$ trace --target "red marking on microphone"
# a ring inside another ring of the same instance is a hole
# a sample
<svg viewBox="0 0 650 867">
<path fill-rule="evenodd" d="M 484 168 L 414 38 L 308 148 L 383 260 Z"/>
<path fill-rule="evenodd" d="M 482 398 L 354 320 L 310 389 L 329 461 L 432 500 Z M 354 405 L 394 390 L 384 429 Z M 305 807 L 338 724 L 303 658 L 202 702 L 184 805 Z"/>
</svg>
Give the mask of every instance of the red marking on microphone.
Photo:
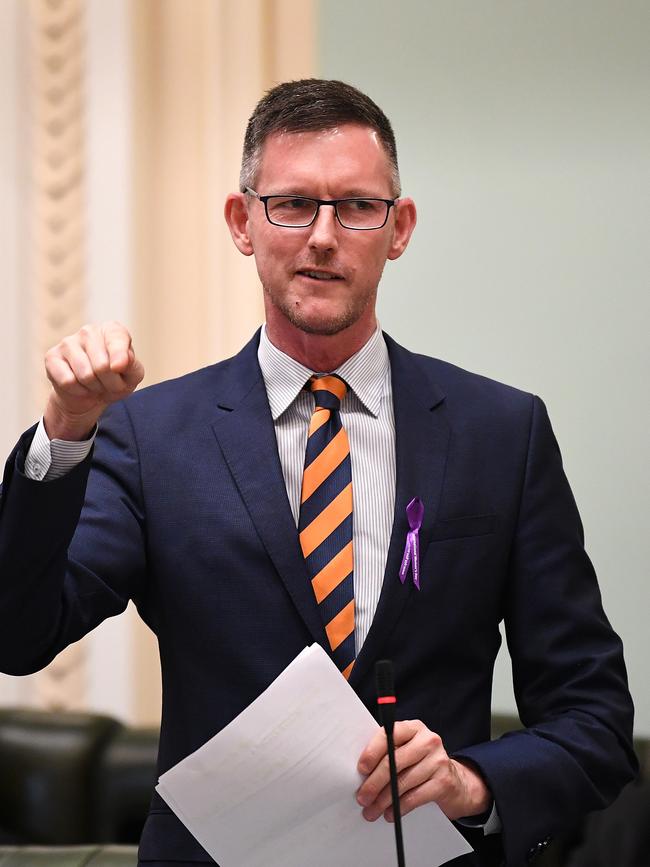
<svg viewBox="0 0 650 867">
<path fill-rule="evenodd" d="M 378 698 L 377 701 L 378 704 L 391 704 L 396 703 L 396 697 L 394 696 L 384 696 Z"/>
</svg>

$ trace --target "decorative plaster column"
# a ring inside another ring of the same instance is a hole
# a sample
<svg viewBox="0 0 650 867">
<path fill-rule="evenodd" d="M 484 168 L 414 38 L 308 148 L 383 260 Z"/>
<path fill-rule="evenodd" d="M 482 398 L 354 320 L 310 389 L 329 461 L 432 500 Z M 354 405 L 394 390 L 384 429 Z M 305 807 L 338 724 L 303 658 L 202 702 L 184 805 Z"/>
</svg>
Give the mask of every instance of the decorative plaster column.
<svg viewBox="0 0 650 867">
<path fill-rule="evenodd" d="M 30 187 L 29 191 L 30 249 L 30 345 L 33 368 L 31 380 L 31 405 L 35 418 L 41 414 L 50 389 L 44 370 L 43 359 L 46 351 L 64 336 L 77 330 L 85 318 L 85 231 L 86 225 L 84 188 L 85 160 L 84 137 L 84 8 L 82 0 L 30 0 L 26 6 L 29 65 L 29 91 Z M 35 704 L 49 708 L 80 708 L 85 706 L 87 652 L 83 642 L 71 646 L 34 678 Z"/>
</svg>

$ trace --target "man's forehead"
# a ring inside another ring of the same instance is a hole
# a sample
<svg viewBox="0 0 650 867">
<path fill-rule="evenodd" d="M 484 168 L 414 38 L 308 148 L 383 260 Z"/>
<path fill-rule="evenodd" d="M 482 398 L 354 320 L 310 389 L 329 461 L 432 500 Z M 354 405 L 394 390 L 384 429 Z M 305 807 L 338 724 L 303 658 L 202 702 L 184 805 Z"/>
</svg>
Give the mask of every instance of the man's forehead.
<svg viewBox="0 0 650 867">
<path fill-rule="evenodd" d="M 362 138 L 373 144 L 379 151 L 384 151 L 383 144 L 377 130 L 373 127 L 355 123 L 343 123 L 322 129 L 306 130 L 282 130 L 273 132 L 266 138 L 265 147 L 269 144 L 275 144 L 280 147 L 306 146 L 311 145 L 315 146 L 328 144 L 335 145 L 339 143 L 343 144 L 348 136 L 352 134 L 358 138 Z"/>
<path fill-rule="evenodd" d="M 269 135 L 262 148 L 259 173 L 264 180 L 275 180 L 276 175 L 286 176 L 297 181 L 314 179 L 314 174 L 340 175 L 342 181 L 347 174 L 352 178 L 364 176 L 370 184 L 385 180 L 390 184 L 391 170 L 390 161 L 379 134 L 374 128 L 357 124 L 342 124 L 322 130 L 292 131 L 279 131 Z"/>
</svg>

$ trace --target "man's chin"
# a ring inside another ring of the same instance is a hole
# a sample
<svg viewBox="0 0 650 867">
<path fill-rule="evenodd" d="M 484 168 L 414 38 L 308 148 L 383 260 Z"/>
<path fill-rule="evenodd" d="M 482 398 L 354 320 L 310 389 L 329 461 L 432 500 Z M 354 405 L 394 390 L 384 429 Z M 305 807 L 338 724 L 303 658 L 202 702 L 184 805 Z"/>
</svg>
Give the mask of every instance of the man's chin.
<svg viewBox="0 0 650 867">
<path fill-rule="evenodd" d="M 307 334 L 323 336 L 334 336 L 353 326 L 361 317 L 365 308 L 348 307 L 337 310 L 307 310 L 298 306 L 274 304 L 280 313 L 296 328 Z"/>
<path fill-rule="evenodd" d="M 343 317 L 317 321 L 296 317 L 291 323 L 305 333 L 314 335 L 325 336 L 333 336 L 340 333 L 353 325 L 356 320 L 351 320 Z"/>
<path fill-rule="evenodd" d="M 360 319 L 360 313 L 356 311 L 345 311 L 339 314 L 317 315 L 319 314 L 306 315 L 302 311 L 290 310 L 285 314 L 293 326 L 307 334 L 323 336 L 333 336 L 342 332 L 354 325 Z"/>
</svg>

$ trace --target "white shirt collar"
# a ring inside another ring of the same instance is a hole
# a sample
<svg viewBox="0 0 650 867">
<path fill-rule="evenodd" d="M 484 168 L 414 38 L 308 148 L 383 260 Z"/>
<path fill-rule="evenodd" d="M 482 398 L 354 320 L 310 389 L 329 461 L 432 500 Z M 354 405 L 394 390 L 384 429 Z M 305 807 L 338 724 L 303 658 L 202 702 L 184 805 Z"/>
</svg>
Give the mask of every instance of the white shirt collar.
<svg viewBox="0 0 650 867">
<path fill-rule="evenodd" d="M 382 399 L 390 374 L 390 364 L 386 344 L 379 326 L 361 349 L 334 371 L 312 371 L 273 345 L 269 339 L 264 325 L 261 330 L 258 357 L 274 422 L 294 401 L 310 377 L 315 373 L 335 373 L 343 379 L 368 411 L 374 416 L 378 416 Z"/>
</svg>

